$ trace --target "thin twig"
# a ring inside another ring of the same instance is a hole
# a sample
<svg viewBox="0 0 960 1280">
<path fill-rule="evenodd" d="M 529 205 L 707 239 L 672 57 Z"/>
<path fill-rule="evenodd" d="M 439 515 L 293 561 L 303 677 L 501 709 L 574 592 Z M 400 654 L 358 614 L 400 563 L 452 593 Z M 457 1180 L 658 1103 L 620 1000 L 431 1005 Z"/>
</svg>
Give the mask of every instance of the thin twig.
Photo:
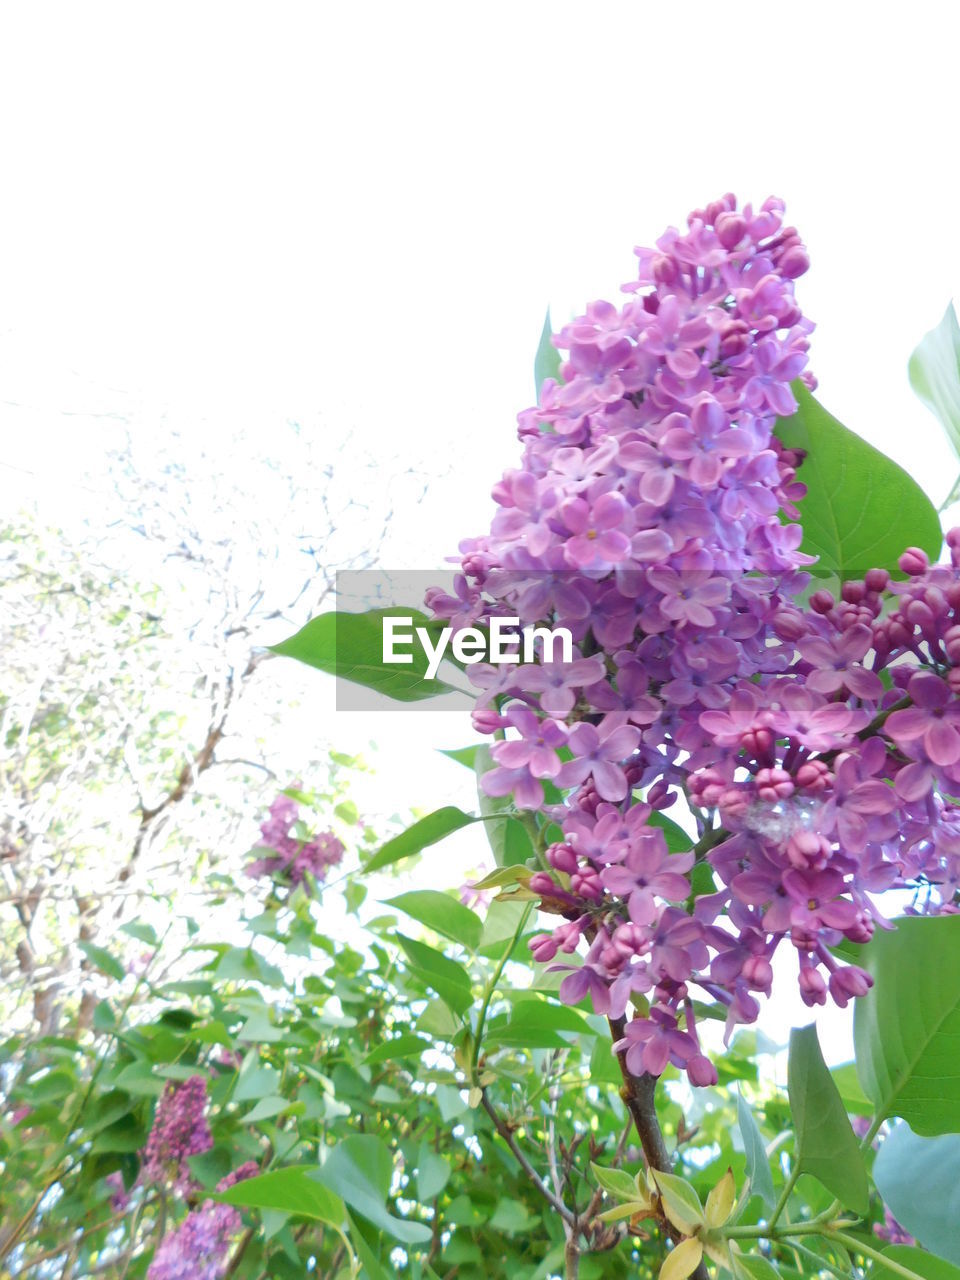
<svg viewBox="0 0 960 1280">
<path fill-rule="evenodd" d="M 570 1227 L 574 1224 L 574 1217 L 564 1203 L 549 1189 L 533 1167 L 518 1145 L 509 1127 L 499 1114 L 489 1098 L 486 1089 L 481 1089 L 481 1103 L 492 1121 L 496 1130 L 506 1143 L 519 1164 L 542 1196 Z"/>
</svg>

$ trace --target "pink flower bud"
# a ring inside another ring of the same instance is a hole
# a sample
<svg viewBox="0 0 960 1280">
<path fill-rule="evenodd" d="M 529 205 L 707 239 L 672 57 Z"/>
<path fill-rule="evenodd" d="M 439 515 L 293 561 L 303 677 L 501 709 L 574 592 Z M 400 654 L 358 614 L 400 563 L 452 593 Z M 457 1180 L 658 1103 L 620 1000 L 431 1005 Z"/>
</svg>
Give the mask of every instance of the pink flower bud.
<svg viewBox="0 0 960 1280">
<path fill-rule="evenodd" d="M 763 956 L 752 956 L 743 964 L 742 976 L 751 988 L 762 991 L 769 996 L 772 985 L 773 975 L 772 966 L 767 958 Z"/>
<path fill-rule="evenodd" d="M 794 781 L 790 774 L 781 768 L 766 768 L 758 771 L 755 780 L 758 797 L 772 803 L 782 799 L 786 799 L 794 793 Z"/>
<path fill-rule="evenodd" d="M 534 893 L 546 896 L 551 896 L 561 891 L 559 886 L 548 873 L 541 871 L 536 873 L 530 878 L 529 885 L 530 891 Z"/>
<path fill-rule="evenodd" d="M 832 780 L 832 774 L 826 762 L 819 760 L 811 760 L 803 763 L 797 770 L 795 777 L 796 785 L 806 791 L 816 793 L 824 790 Z"/>
<path fill-rule="evenodd" d="M 827 995 L 827 984 L 819 970 L 811 966 L 801 968 L 799 976 L 799 986 L 802 1000 L 809 1007 L 826 1004 Z"/>
<path fill-rule="evenodd" d="M 795 834 L 788 842 L 786 848 L 787 857 L 794 866 L 800 869 L 819 869 L 825 866 L 831 855 L 831 847 L 827 840 L 816 832 L 806 831 Z"/>
<path fill-rule="evenodd" d="M 691 1084 L 697 1087 L 709 1087 L 717 1084 L 718 1076 L 716 1069 L 711 1061 L 702 1054 L 698 1054 L 687 1061 L 686 1068 L 687 1075 Z"/>
<path fill-rule="evenodd" d="M 534 936 L 530 941 L 529 948 L 535 961 L 539 963 L 544 963 L 553 959 L 557 955 L 558 945 L 554 937 L 548 934 Z"/>
<path fill-rule="evenodd" d="M 578 864 L 577 856 L 573 849 L 568 845 L 560 843 L 555 843 L 548 847 L 546 854 L 548 860 L 555 869 L 569 875 L 576 871 Z"/>
<path fill-rule="evenodd" d="M 778 266 L 782 274 L 788 279 L 795 279 L 802 275 L 809 269 L 810 261 L 808 254 L 801 244 L 789 248 L 779 260 Z"/>
<path fill-rule="evenodd" d="M 715 221 L 715 228 L 719 239 L 724 248 L 731 250 L 736 247 L 744 236 L 746 228 L 746 221 L 740 213 L 724 211 L 719 213 Z"/>
<path fill-rule="evenodd" d="M 912 577 L 918 576 L 926 572 L 929 567 L 929 559 L 925 551 L 916 547 L 908 547 L 897 561 L 902 572 Z"/>
</svg>

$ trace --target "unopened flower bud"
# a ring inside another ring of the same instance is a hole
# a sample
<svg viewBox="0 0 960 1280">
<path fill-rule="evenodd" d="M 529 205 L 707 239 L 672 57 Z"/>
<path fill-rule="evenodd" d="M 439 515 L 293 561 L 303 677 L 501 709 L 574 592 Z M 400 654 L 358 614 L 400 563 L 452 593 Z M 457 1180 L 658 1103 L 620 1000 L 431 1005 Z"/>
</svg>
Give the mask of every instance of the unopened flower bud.
<svg viewBox="0 0 960 1280">
<path fill-rule="evenodd" d="M 923 548 L 911 547 L 905 550 L 898 560 L 900 570 L 911 577 L 918 576 L 926 572 L 929 567 L 929 558 Z"/>
<path fill-rule="evenodd" d="M 691 1084 L 698 1087 L 709 1087 L 717 1084 L 718 1076 L 715 1066 L 705 1055 L 699 1054 L 688 1060 L 686 1067 L 687 1076 Z"/>
<path fill-rule="evenodd" d="M 802 1000 L 809 1007 L 826 1004 L 827 995 L 827 984 L 819 970 L 811 966 L 801 968 L 799 976 L 799 986 Z"/>
</svg>

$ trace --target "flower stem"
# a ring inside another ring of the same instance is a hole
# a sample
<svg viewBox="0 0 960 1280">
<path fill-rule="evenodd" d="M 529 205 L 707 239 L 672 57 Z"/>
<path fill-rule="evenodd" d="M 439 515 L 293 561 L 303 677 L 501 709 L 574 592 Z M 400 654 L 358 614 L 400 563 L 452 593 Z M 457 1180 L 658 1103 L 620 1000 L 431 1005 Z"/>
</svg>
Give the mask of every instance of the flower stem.
<svg viewBox="0 0 960 1280">
<path fill-rule="evenodd" d="M 479 1014 L 474 1040 L 472 1059 L 472 1075 L 471 1084 L 477 1084 L 476 1076 L 481 1050 L 484 1027 L 490 1004 L 507 961 L 525 928 L 533 907 L 533 903 L 528 903 L 507 946 L 486 986 Z"/>
</svg>

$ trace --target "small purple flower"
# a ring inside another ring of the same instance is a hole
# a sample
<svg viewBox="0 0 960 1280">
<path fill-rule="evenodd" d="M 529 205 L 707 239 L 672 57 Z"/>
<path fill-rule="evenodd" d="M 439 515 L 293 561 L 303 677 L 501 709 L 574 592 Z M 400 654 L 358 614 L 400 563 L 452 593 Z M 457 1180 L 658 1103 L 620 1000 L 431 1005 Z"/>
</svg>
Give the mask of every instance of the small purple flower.
<svg viewBox="0 0 960 1280">
<path fill-rule="evenodd" d="M 647 828 L 632 844 L 622 862 L 605 868 L 600 873 L 601 882 L 608 892 L 626 897 L 631 920 L 638 925 L 650 925 L 657 917 L 657 898 L 678 902 L 686 900 L 691 891 L 687 874 L 695 862 L 693 853 L 669 855 L 663 831 L 656 828 Z"/>
<path fill-rule="evenodd" d="M 835 636 L 831 642 L 817 637 L 801 641 L 799 646 L 800 656 L 814 668 L 805 676 L 805 686 L 817 693 L 829 695 L 844 689 L 856 697 L 869 700 L 879 698 L 883 691 L 883 684 L 875 673 L 864 668 L 862 662 L 873 646 L 873 632 L 870 626 L 857 624 Z"/>
<path fill-rule="evenodd" d="M 921 742 L 926 755 L 932 764 L 939 766 L 950 766 L 960 761 L 960 703 L 952 694 L 946 682 L 933 673 L 925 672 L 913 675 L 908 684 L 908 693 L 914 704 L 912 707 L 892 712 L 886 723 L 886 730 L 900 747 L 912 747 L 914 743 Z"/>
<path fill-rule="evenodd" d="M 716 621 L 714 610 L 729 598 L 729 583 L 723 578 L 714 577 L 709 568 L 692 568 L 679 571 L 669 568 L 654 568 L 648 570 L 648 582 L 663 594 L 659 602 L 659 607 L 664 616 L 674 622 L 703 627 L 714 626 Z"/>
<path fill-rule="evenodd" d="M 569 733 L 568 746 L 575 758 L 562 766 L 557 777 L 559 784 L 565 787 L 580 784 L 592 775 L 597 791 L 604 800 L 620 801 L 628 794 L 629 786 L 621 762 L 630 756 L 639 744 L 640 736 L 638 730 L 627 724 L 624 713 L 610 713 L 604 717 L 598 727 L 584 721 L 577 723 Z"/>
<path fill-rule="evenodd" d="M 565 544 L 565 552 L 568 562 L 576 569 L 609 568 L 627 559 L 631 552 L 631 539 L 624 530 L 632 528 L 632 517 L 625 499 L 619 493 L 604 493 L 591 504 L 581 497 L 572 498 L 561 505 L 561 517 L 572 535 Z"/>
<path fill-rule="evenodd" d="M 678 1030 L 676 1017 L 664 1009 L 653 1007 L 648 1018 L 636 1017 L 627 1024 L 623 1038 L 614 1044 L 614 1051 L 624 1053 L 627 1067 L 632 1074 L 639 1076 L 647 1073 L 658 1077 L 671 1061 L 680 1068 L 684 1068 L 689 1060 L 700 1056 L 696 1041 L 689 1033 Z"/>
</svg>

